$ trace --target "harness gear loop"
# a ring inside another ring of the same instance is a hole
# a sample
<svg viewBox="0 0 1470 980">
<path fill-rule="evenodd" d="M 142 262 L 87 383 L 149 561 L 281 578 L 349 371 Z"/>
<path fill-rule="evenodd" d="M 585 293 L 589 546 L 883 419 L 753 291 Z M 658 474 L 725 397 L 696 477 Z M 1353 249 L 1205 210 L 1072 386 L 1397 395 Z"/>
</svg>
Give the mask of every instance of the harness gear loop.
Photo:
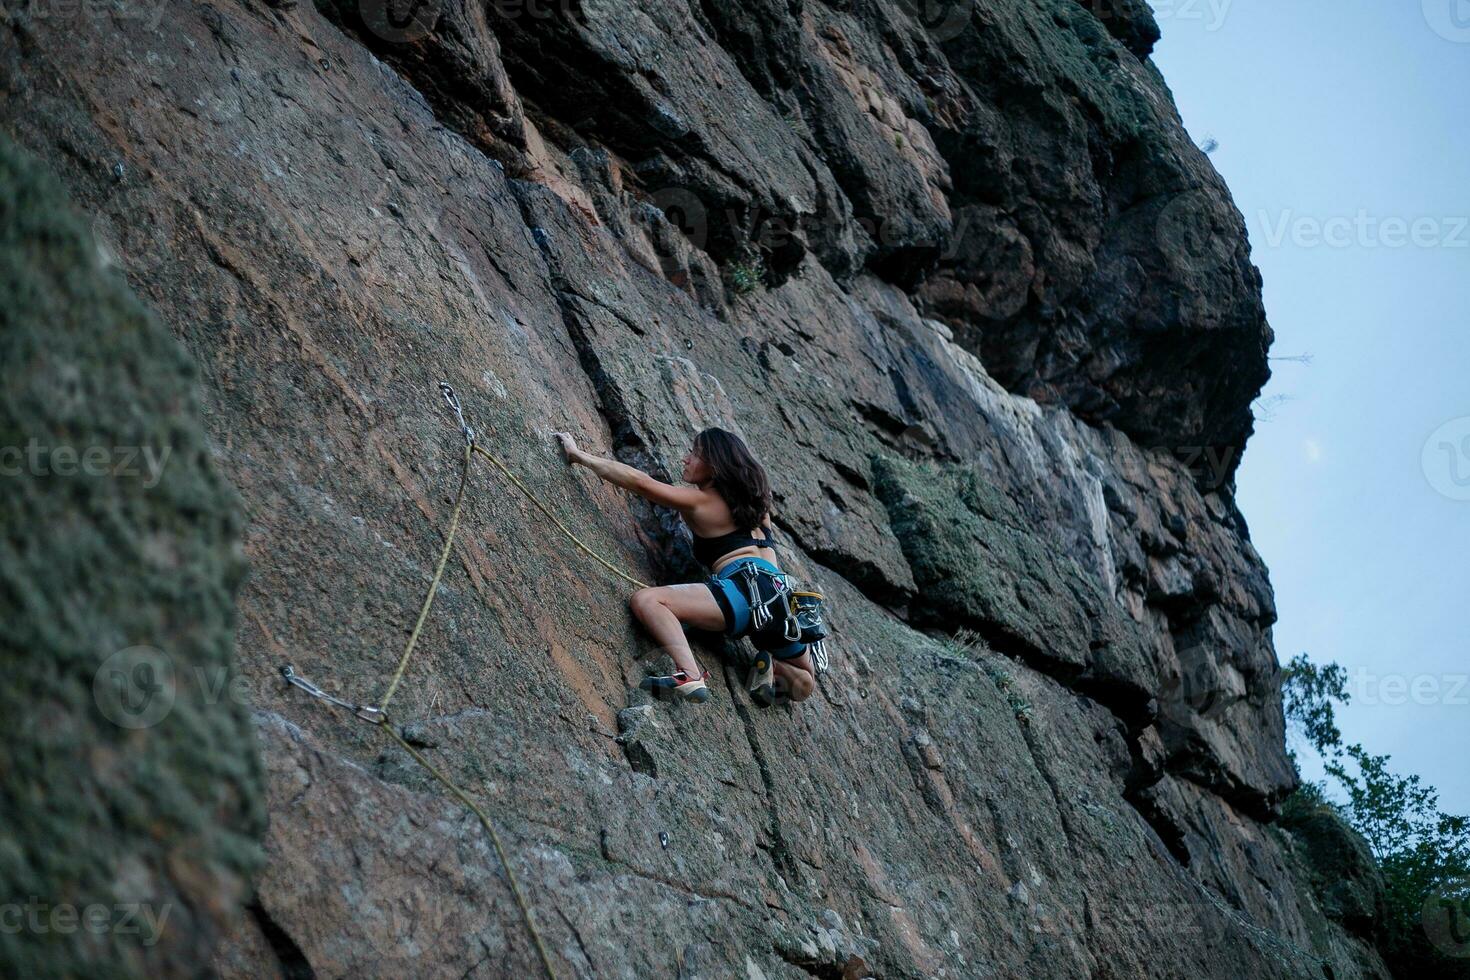
<svg viewBox="0 0 1470 980">
<path fill-rule="evenodd" d="M 789 643 L 798 641 L 801 636 L 800 626 L 794 614 L 791 587 L 786 575 L 767 572 L 750 563 L 740 568 L 740 573 L 744 579 L 748 602 L 750 606 L 752 628 L 758 631 L 769 625 L 775 619 L 770 607 L 778 602 L 782 617 L 782 635 Z M 762 599 L 759 583 L 761 575 L 767 575 L 772 581 L 773 594 L 768 598 Z"/>
</svg>

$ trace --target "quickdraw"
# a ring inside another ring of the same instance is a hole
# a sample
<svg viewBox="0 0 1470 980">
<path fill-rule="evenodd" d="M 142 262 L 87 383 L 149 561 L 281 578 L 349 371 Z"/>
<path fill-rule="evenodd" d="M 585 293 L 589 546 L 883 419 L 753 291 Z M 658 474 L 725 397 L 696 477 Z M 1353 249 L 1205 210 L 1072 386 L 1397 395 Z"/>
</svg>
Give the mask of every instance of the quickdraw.
<svg viewBox="0 0 1470 980">
<path fill-rule="evenodd" d="M 452 387 L 446 382 L 440 381 L 439 386 L 441 393 L 455 414 L 467 447 L 473 448 L 475 444 L 475 433 L 466 421 L 462 408 Z"/>
<path fill-rule="evenodd" d="M 751 626 L 756 632 L 764 629 L 774 620 L 770 607 L 780 601 L 783 614 L 789 610 L 791 604 L 786 600 L 791 590 L 785 575 L 772 573 L 758 567 L 752 562 L 742 566 L 739 571 L 745 583 L 744 587 L 751 610 Z M 761 599 L 760 580 L 762 576 L 770 579 L 773 585 L 772 596 Z M 783 631 L 788 642 L 794 642 L 799 638 L 788 630 L 791 625 L 790 617 L 786 615 Z"/>
<path fill-rule="evenodd" d="M 299 688 L 312 697 L 332 705 L 347 709 L 363 720 L 373 724 L 384 724 L 388 721 L 386 714 L 381 708 L 351 703 L 331 695 L 316 685 L 296 674 L 292 665 L 283 665 L 280 671 L 286 682 Z"/>
</svg>

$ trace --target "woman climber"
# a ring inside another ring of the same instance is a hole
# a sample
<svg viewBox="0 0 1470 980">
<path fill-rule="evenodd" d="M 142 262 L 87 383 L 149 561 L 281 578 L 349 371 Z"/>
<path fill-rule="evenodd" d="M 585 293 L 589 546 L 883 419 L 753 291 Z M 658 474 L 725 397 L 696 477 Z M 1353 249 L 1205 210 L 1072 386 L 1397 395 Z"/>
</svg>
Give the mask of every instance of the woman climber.
<svg viewBox="0 0 1470 980">
<path fill-rule="evenodd" d="M 555 433 L 568 463 L 584 465 L 603 480 L 678 511 L 693 535 L 694 555 L 713 575 L 705 582 L 641 588 L 630 599 L 631 610 L 658 643 L 672 655 L 677 670 L 670 676 L 645 678 L 644 689 L 664 689 L 701 703 L 708 699 L 707 672 L 700 669 L 682 627 L 721 632 L 732 639 L 750 635 L 755 649 L 746 684 L 756 702 L 766 707 L 782 697 L 798 702 L 812 695 L 815 674 L 807 644 L 793 641 L 781 629 L 786 617 L 769 613 L 774 604 L 786 601 L 791 584 L 775 562 L 770 515 L 771 489 L 765 470 L 738 436 L 717 427 L 700 431 L 682 462 L 681 480 L 693 486 L 671 486 L 629 465 L 581 452 L 570 433 Z"/>
</svg>

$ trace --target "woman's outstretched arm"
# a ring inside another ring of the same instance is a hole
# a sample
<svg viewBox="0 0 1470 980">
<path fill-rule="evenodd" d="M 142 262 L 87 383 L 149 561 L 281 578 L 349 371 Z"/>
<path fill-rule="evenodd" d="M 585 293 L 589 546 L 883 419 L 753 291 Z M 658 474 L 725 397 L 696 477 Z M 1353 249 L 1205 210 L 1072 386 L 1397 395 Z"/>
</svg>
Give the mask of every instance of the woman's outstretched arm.
<svg viewBox="0 0 1470 980">
<path fill-rule="evenodd" d="M 580 450 L 569 433 L 559 432 L 554 434 L 559 441 L 565 458 L 569 464 L 583 465 L 603 480 L 638 494 L 653 502 L 685 511 L 692 510 L 704 501 L 704 492 L 694 487 L 679 487 L 664 483 L 642 471 L 617 461 L 596 456 Z"/>
</svg>

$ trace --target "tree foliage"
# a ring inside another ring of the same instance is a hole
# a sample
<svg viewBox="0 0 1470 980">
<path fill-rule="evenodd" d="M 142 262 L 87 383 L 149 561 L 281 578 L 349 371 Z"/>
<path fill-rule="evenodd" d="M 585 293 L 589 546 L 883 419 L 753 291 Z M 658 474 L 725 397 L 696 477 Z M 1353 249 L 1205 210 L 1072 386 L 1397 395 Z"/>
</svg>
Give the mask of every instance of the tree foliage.
<svg viewBox="0 0 1470 980">
<path fill-rule="evenodd" d="M 1335 721 L 1334 701 L 1345 704 L 1349 701 L 1346 670 L 1337 664 L 1315 665 L 1304 654 L 1300 654 L 1284 668 L 1282 690 L 1287 720 L 1296 725 L 1311 744 L 1325 757 L 1341 747 L 1341 733 Z"/>
<path fill-rule="evenodd" d="M 1470 819 L 1441 812 L 1437 791 L 1415 775 L 1402 776 L 1389 769 L 1389 756 L 1372 754 L 1359 743 L 1344 744 L 1334 708 L 1349 701 L 1346 670 L 1336 664 L 1316 665 L 1300 654 L 1283 671 L 1283 700 L 1287 721 L 1323 756 L 1327 773 L 1339 786 L 1346 800 L 1334 804 L 1321 784 L 1306 783 L 1285 805 L 1289 811 L 1332 805 L 1369 844 L 1385 881 L 1386 919 L 1379 946 L 1396 974 L 1403 977 L 1470 977 L 1470 936 L 1463 933 L 1470 921 Z M 1430 916 L 1448 917 L 1447 923 L 1430 922 Z M 1434 936 L 1428 932 L 1430 925 L 1443 926 Z"/>
</svg>

